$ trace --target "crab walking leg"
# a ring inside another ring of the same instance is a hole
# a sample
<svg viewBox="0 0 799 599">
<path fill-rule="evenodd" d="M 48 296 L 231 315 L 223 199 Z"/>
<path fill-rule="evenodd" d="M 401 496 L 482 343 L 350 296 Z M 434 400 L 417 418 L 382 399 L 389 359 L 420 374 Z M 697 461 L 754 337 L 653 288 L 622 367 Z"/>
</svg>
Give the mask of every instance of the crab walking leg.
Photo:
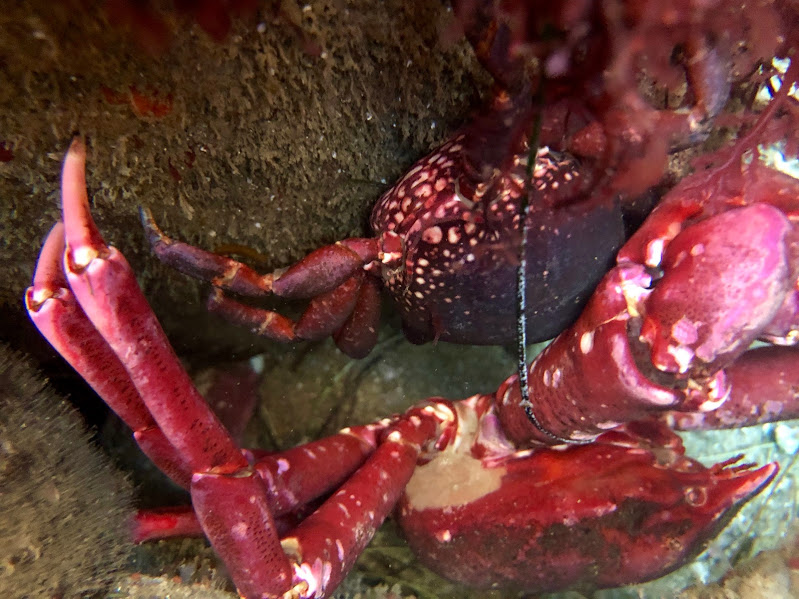
<svg viewBox="0 0 799 599">
<path fill-rule="evenodd" d="M 115 248 L 106 246 L 90 216 L 85 188 L 85 149 L 82 142 L 75 140 L 65 158 L 62 183 L 62 197 L 66 244 L 64 269 L 72 291 L 88 317 L 122 362 L 153 417 L 169 440 L 192 466 L 194 472 L 215 469 L 231 472 L 248 466 L 246 460 L 195 388 L 181 366 L 141 292 L 126 260 Z"/>
<path fill-rule="evenodd" d="M 93 326 L 69 289 L 62 270 L 62 258 L 64 251 L 64 226 L 60 221 L 51 230 L 39 256 L 32 286 L 26 291 L 25 300 L 27 310 L 34 324 L 46 339 L 132 429 L 139 445 L 146 455 L 163 471 L 182 487 L 189 488 L 191 473 L 189 467 L 159 429 L 121 362 L 108 344 Z"/>
<path fill-rule="evenodd" d="M 307 299 L 332 290 L 356 273 L 366 264 L 378 258 L 378 240 L 363 238 L 348 239 L 319 249 L 285 271 L 262 275 L 242 263 L 170 238 L 157 226 L 149 209 L 140 208 L 140 217 L 153 251 L 163 263 L 183 273 L 195 278 L 208 281 L 220 289 L 254 297 L 265 296 L 272 293 L 288 299 Z"/>
<path fill-rule="evenodd" d="M 276 517 L 306 512 L 309 503 L 336 489 L 352 475 L 376 449 L 378 436 L 383 433 L 388 422 L 346 428 L 337 434 L 277 453 L 269 453 L 257 450 L 245 450 L 254 469 L 267 486 L 270 512 Z M 189 507 L 181 509 L 170 508 L 140 511 L 132 524 L 135 542 L 178 536 L 200 536 L 203 531 L 193 510 Z M 288 524 L 276 521 L 279 530 L 288 530 Z"/>
<path fill-rule="evenodd" d="M 256 334 L 282 342 L 290 342 L 296 340 L 315 340 L 322 339 L 341 328 L 354 309 L 365 274 L 361 271 L 356 271 L 353 275 L 333 289 L 314 298 L 301 316 L 296 322 L 271 310 L 261 309 L 248 306 L 228 297 L 218 288 L 214 289 L 208 299 L 207 306 L 209 311 L 220 315 L 228 321 L 248 328 Z"/>
<path fill-rule="evenodd" d="M 128 264 L 120 252 L 104 243 L 90 216 L 85 184 L 85 148 L 80 140 L 74 140 L 65 159 L 62 177 L 62 200 L 66 242 L 65 271 L 71 288 L 92 323 L 123 363 L 139 393 L 160 429 L 194 472 L 191 491 L 195 501 L 197 481 L 211 476 L 222 484 L 201 486 L 202 508 L 198 508 L 203 528 L 212 544 L 226 560 L 226 564 L 240 592 L 247 597 L 281 594 L 288 589 L 291 574 L 289 563 L 280 546 L 264 484 L 194 386 L 178 360 L 139 288 Z M 218 518 L 219 512 L 228 508 L 233 510 Z M 232 546 L 238 549 L 232 554 L 225 552 Z"/>
<path fill-rule="evenodd" d="M 267 506 L 273 517 L 287 516 L 307 512 L 309 503 L 335 490 L 353 475 L 374 452 L 378 444 L 378 437 L 383 434 L 390 421 L 382 421 L 378 423 L 346 428 L 334 435 L 281 452 L 270 454 L 256 450 L 245 450 L 252 468 L 267 490 Z M 176 536 L 197 536 L 204 531 L 193 511 L 161 509 L 140 512 L 132 523 L 136 542 Z M 202 491 L 196 485 L 192 489 L 196 512 L 205 512 L 198 507 L 198 493 L 215 494 L 213 501 L 223 512 L 236 513 L 236 504 L 241 498 L 228 496 L 226 477 L 201 477 Z M 286 530 L 289 526 L 283 522 L 277 522 L 276 530 Z"/>
<path fill-rule="evenodd" d="M 274 311 L 245 305 L 229 297 L 217 288 L 212 291 L 207 302 L 208 311 L 217 315 L 234 324 L 248 328 L 254 333 L 281 342 L 289 342 L 297 340 L 318 340 L 332 334 L 337 347 L 348 356 L 358 359 L 366 356 L 376 344 L 380 313 L 380 299 L 379 286 L 375 278 L 359 271 L 338 286 L 313 298 L 301 316 L 296 322 Z"/>
<path fill-rule="evenodd" d="M 663 417 L 672 428 L 680 430 L 698 430 L 736 428 L 772 422 L 799 418 L 799 347 L 768 346 L 749 350 L 725 369 L 730 387 L 730 396 L 718 409 L 707 412 L 670 412 Z"/>
<path fill-rule="evenodd" d="M 131 530 L 134 543 L 139 543 L 170 538 L 184 537 L 205 538 L 205 533 L 192 506 L 175 506 L 143 510 L 138 511 L 131 522 Z M 296 525 L 297 516 L 274 516 L 276 529 L 280 535 L 286 534 Z"/>
<path fill-rule="evenodd" d="M 54 347 L 98 393 L 106 402 L 134 431 L 134 435 L 145 453 L 177 482 L 186 488 L 190 485 L 191 471 L 160 431 L 119 359 L 88 319 L 68 287 L 62 271 L 61 259 L 64 251 L 63 224 L 58 222 L 48 236 L 40 255 L 33 284 L 26 292 L 26 302 L 32 320 Z M 257 472 L 268 485 L 271 511 L 277 514 L 288 513 L 336 487 L 359 466 L 374 449 L 377 435 L 384 427 L 374 424 L 349 428 L 336 435 L 273 455 L 255 451 L 251 460 Z M 323 455 L 329 462 L 324 468 L 318 468 L 322 463 L 307 456 Z M 173 525 L 170 536 L 178 535 Z"/>
<path fill-rule="evenodd" d="M 341 582 L 387 516 L 394 508 L 416 467 L 420 452 L 432 442 L 443 439 L 458 424 L 455 412 L 448 402 L 440 401 L 412 409 L 399 418 L 389 429 L 375 452 L 360 469 L 356 471 L 338 491 L 297 527 L 293 534 L 282 540 L 284 550 L 291 556 L 294 570 L 294 598 L 326 598 Z"/>
<path fill-rule="evenodd" d="M 349 319 L 359 323 L 366 319 L 357 329 L 365 339 L 355 343 L 348 339 L 337 345 L 351 357 L 361 357 L 373 347 L 375 342 L 369 328 L 376 328 L 379 315 L 379 297 L 369 291 L 361 293 L 365 278 L 370 280 L 363 268 L 379 259 L 380 251 L 378 239 L 353 238 L 320 248 L 286 270 L 264 275 L 239 262 L 170 238 L 161 231 L 148 208 L 140 208 L 140 216 L 154 254 L 164 263 L 189 276 L 211 282 L 215 287 L 208 300 L 208 309 L 233 323 L 249 327 L 254 333 L 280 342 L 321 339 L 342 329 Z M 290 299 L 311 299 L 309 306 L 296 322 L 274 311 L 247 306 L 225 295 L 226 291 L 257 297 L 271 294 Z M 365 296 L 372 300 L 367 307 L 362 306 Z"/>
<path fill-rule="evenodd" d="M 253 456 L 253 468 L 266 483 L 270 491 L 270 505 L 274 516 L 295 512 L 314 500 L 336 489 L 355 472 L 376 449 L 379 436 L 383 434 L 389 421 L 347 428 L 334 435 L 283 451 L 267 455 L 257 450 L 248 453 Z"/>
<path fill-rule="evenodd" d="M 174 537 L 204 537 L 204 531 L 192 507 L 188 506 L 175 506 L 138 511 L 131 522 L 132 535 L 134 543 L 142 543 L 147 541 L 164 539 Z"/>
</svg>

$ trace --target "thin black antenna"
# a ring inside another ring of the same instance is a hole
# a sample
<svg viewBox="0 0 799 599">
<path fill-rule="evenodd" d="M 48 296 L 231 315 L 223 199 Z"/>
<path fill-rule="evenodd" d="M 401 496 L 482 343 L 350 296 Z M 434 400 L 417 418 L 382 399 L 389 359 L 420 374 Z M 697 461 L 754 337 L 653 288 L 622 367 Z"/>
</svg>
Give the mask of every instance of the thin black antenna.
<svg viewBox="0 0 799 599">
<path fill-rule="evenodd" d="M 525 189 L 520 198 L 520 212 L 521 222 L 520 227 L 521 239 L 516 280 L 517 324 L 517 369 L 521 395 L 520 404 L 531 423 L 545 436 L 562 443 L 574 444 L 581 442 L 561 437 L 544 428 L 535 415 L 529 393 L 527 358 L 527 342 L 526 295 L 527 279 L 526 275 L 527 265 L 526 255 L 527 243 L 527 237 L 530 231 L 530 226 L 528 222 L 529 206 L 529 197 L 532 192 L 533 175 L 539 149 L 542 126 L 543 82 L 534 96 L 533 101 L 536 105 L 536 112 L 531 133 L 528 142 L 529 149 L 526 167 Z"/>
</svg>

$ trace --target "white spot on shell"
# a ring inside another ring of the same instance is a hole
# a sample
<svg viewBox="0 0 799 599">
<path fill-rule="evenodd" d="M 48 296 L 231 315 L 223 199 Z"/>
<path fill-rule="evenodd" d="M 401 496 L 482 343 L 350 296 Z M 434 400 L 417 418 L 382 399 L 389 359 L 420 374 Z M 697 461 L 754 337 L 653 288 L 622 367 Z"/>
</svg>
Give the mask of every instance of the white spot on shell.
<svg viewBox="0 0 799 599">
<path fill-rule="evenodd" d="M 591 330 L 582 334 L 580 338 L 580 349 L 583 354 L 587 354 L 592 351 L 593 346 L 593 342 L 594 334 Z"/>
<path fill-rule="evenodd" d="M 696 324 L 690 321 L 687 317 L 684 316 L 672 325 L 671 335 L 674 340 L 683 345 L 695 343 L 698 339 L 698 333 Z"/>
<path fill-rule="evenodd" d="M 422 234 L 422 240 L 427 243 L 434 244 L 438 244 L 441 240 L 443 238 L 443 234 L 440 227 L 434 226 L 426 229 Z"/>
<path fill-rule="evenodd" d="M 646 250 L 645 262 L 647 266 L 656 267 L 661 264 L 665 243 L 663 239 L 655 239 L 647 245 Z"/>
<path fill-rule="evenodd" d="M 684 373 L 688 371 L 694 359 L 695 353 L 690 347 L 684 346 L 676 346 L 669 345 L 666 352 L 671 356 L 678 365 L 679 373 Z"/>
<path fill-rule="evenodd" d="M 604 422 L 597 422 L 595 426 L 602 430 L 610 430 L 619 426 L 621 423 L 613 421 L 608 421 Z"/>
<path fill-rule="evenodd" d="M 337 552 L 339 560 L 343 562 L 345 555 L 343 545 L 340 540 L 337 539 L 336 542 Z"/>
<path fill-rule="evenodd" d="M 231 531 L 235 537 L 242 539 L 246 538 L 247 532 L 248 532 L 248 528 L 247 524 L 243 522 L 239 522 L 232 527 Z"/>
</svg>

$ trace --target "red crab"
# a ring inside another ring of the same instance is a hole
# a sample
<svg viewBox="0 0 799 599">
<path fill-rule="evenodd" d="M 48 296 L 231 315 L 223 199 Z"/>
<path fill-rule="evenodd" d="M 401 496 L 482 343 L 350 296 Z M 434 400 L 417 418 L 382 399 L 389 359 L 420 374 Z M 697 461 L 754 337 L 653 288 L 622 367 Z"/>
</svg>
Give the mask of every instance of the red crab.
<svg viewBox="0 0 799 599">
<path fill-rule="evenodd" d="M 478 586 L 548 590 L 572 586 L 612 586 L 655 578 L 686 562 L 717 532 L 730 513 L 765 486 L 777 472 L 775 463 L 757 469 L 730 461 L 708 468 L 684 456 L 680 441 L 660 421 L 645 418 L 671 410 L 709 412 L 719 422 L 738 425 L 797 415 L 796 389 L 799 384 L 797 337 L 799 239 L 795 225 L 799 182 L 757 162 L 742 161 L 743 142 L 715 156 L 726 163 L 688 177 L 672 190 L 618 255 L 617 264 L 603 279 L 581 315 L 530 366 L 532 409 L 548 435 L 529 422 L 513 375 L 496 392 L 453 403 L 433 398 L 402 414 L 274 455 L 240 449 L 193 387 L 143 297 L 122 254 L 103 242 L 89 215 L 85 183 L 85 149 L 80 141 L 74 142 L 65 160 L 62 179 L 63 223 L 52 229 L 25 300 L 36 326 L 133 429 L 141 447 L 163 471 L 192 492 L 192 510 L 140 514 L 137 532 L 139 539 L 202 530 L 225 561 L 242 597 L 324 597 L 334 590 L 383 519 L 395 506 L 410 544 L 427 564 L 448 577 Z M 284 516 L 303 514 L 307 503 L 328 498 L 296 527 L 288 528 Z M 759 336 L 787 346 L 745 351 Z M 581 444 L 540 447 L 555 438 L 574 440 Z M 758 388 L 765 377 L 770 383 L 764 402 Z M 663 270 L 656 283 L 647 269 Z M 752 134 L 772 115 L 766 113 Z"/>
<path fill-rule="evenodd" d="M 274 455 L 239 448 L 192 385 L 147 304 L 123 255 L 104 243 L 89 214 L 85 182 L 85 149 L 75 140 L 65 160 L 62 178 L 63 224 L 57 224 L 46 241 L 26 303 L 36 326 L 133 429 L 141 447 L 165 473 L 191 491 L 193 509 L 139 515 L 137 534 L 140 539 L 203 531 L 226 563 L 242 597 L 326 597 L 334 590 L 381 522 L 395 506 L 408 541 L 426 563 L 444 575 L 478 586 L 550 590 L 574 585 L 608 587 L 655 578 L 687 562 L 720 530 L 728 515 L 772 480 L 778 466 L 737 465 L 735 459 L 709 468 L 685 456 L 678 438 L 659 421 L 641 419 L 673 409 L 714 409 L 718 419 L 739 424 L 797 415 L 796 389 L 799 384 L 799 355 L 793 347 L 773 347 L 743 353 L 753 337 L 766 336 L 782 342 L 797 341 L 797 233 L 795 223 L 799 182 L 757 163 L 742 166 L 737 182 L 721 175 L 716 182 L 726 195 L 696 202 L 714 172 L 688 177 L 666 197 L 641 230 L 621 251 L 618 265 L 605 276 L 580 317 L 529 368 L 537 418 L 557 436 L 592 443 L 540 447 L 551 440 L 531 424 L 519 403 L 515 375 L 493 395 L 478 395 L 456 403 L 432 398 L 399 415 Z M 328 498 L 297 526 L 286 530 L 285 519 L 319 497 Z M 666 272 L 653 289 L 643 261 L 656 262 Z M 640 339 L 652 346 L 652 361 L 666 372 L 642 365 Z M 761 403 L 757 387 L 765 377 L 771 382 L 767 401 Z M 713 280 L 713 293 L 705 293 L 692 280 Z"/>
<path fill-rule="evenodd" d="M 795 62 L 774 100 L 738 142 L 705 158 L 707 167 L 677 183 L 620 252 L 582 310 L 568 308 L 588 295 L 605 267 L 583 270 L 573 282 L 568 272 L 540 272 L 545 292 L 568 309 L 546 314 L 541 321 L 577 319 L 529 366 L 530 402 L 522 402 L 516 375 L 507 379 L 495 393 L 452 402 L 432 397 L 403 413 L 274 455 L 238 447 L 189 380 L 147 304 L 123 255 L 105 244 L 89 215 L 83 142 L 76 140 L 67 154 L 62 175 L 63 224 L 57 224 L 44 244 L 26 303 L 35 325 L 133 429 L 140 446 L 162 470 L 191 492 L 192 508 L 139 514 L 137 539 L 203 532 L 222 557 L 242 597 L 323 597 L 331 595 L 381 522 L 395 508 L 409 543 L 427 565 L 451 578 L 483 588 L 507 587 L 532 592 L 571 587 L 607 587 L 653 579 L 688 561 L 722 527 L 728 516 L 775 477 L 775 463 L 758 468 L 732 460 L 708 468 L 685 456 L 680 441 L 665 424 L 738 426 L 797 415 L 799 316 L 799 181 L 746 157 L 759 144 L 788 129 L 778 113 L 799 70 Z M 516 305 L 506 290 L 520 236 L 518 198 L 527 189 L 525 132 L 536 114 L 508 52 L 530 37 L 511 30 L 501 52 L 487 52 L 487 63 L 507 87 L 489 112 L 419 164 L 381 199 L 373 219 L 379 237 L 346 241 L 320 250 L 284 273 L 262 276 L 239 264 L 165 238 L 144 214 L 159 257 L 233 292 L 313 296 L 310 308 L 297 323 L 238 304 L 217 292 L 211 301 L 227 313 L 286 339 L 334 334 L 340 346 L 356 356 L 370 349 L 376 324 L 377 284 L 364 270 L 377 269 L 396 294 L 408 329 L 418 341 L 430 338 L 492 342 L 508 334 L 507 318 Z M 530 207 L 554 235 L 537 243 L 557 243 L 568 262 L 590 240 L 589 254 L 613 255 L 621 238 L 615 191 L 630 196 L 660 179 L 660 167 L 636 176 L 621 166 L 637 152 L 665 158 L 666 147 L 701 134 L 698 118 L 714 113 L 719 87 L 710 79 L 688 114 L 654 113 L 630 99 L 601 107 L 613 92 L 601 93 L 577 109 L 572 98 L 593 88 L 587 71 L 575 76 L 571 93 L 554 92 L 544 112 L 541 141 L 556 148 L 540 152 L 532 183 L 541 202 Z M 693 63 L 700 72 L 715 73 L 713 53 L 701 46 Z M 586 236 L 599 222 L 611 229 L 607 236 Z M 572 39 L 555 49 L 594 47 Z M 746 351 L 758 337 L 776 345 Z M 492 322 L 487 306 L 505 315 Z M 525 3 L 499 3 L 521 11 Z"/>
<path fill-rule="evenodd" d="M 418 343 L 435 340 L 472 344 L 510 343 L 515 335 L 516 294 L 514 284 L 518 260 L 520 196 L 523 192 L 529 151 L 523 135 L 532 113 L 503 93 L 496 97 L 488 111 L 418 163 L 378 201 L 370 219 L 375 237 L 347 239 L 317 250 L 287 270 L 263 276 L 237 261 L 217 256 L 164 236 L 146 208 L 141 217 L 157 257 L 189 275 L 213 281 L 214 289 L 208 303 L 211 310 L 262 335 L 282 341 L 322 338 L 332 333 L 339 348 L 352 357 L 364 357 L 376 343 L 381 284 L 398 305 L 407 338 Z M 534 174 L 537 189 L 536 201 L 529 218 L 537 224 L 527 240 L 529 336 L 533 342 L 550 339 L 576 318 L 590 293 L 608 268 L 624 237 L 620 204 L 593 190 L 595 161 L 581 163 L 567 153 L 544 147 L 538 153 Z M 225 294 L 224 290 L 255 297 L 274 293 L 283 298 L 312 298 L 307 309 L 296 323 L 275 312 L 246 306 Z M 546 110 L 544 143 L 563 136 L 564 120 L 572 129 L 584 125 L 584 119 L 567 115 L 565 102 Z M 486 178 L 481 170 L 494 162 L 477 162 L 489 138 L 503 151 L 501 176 Z"/>
</svg>

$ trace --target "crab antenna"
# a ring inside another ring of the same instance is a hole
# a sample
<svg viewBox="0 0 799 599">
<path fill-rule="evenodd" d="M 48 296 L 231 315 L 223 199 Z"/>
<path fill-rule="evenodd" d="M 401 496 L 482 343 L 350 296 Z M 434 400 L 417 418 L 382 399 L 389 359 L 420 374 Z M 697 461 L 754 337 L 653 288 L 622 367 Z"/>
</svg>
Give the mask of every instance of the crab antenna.
<svg viewBox="0 0 799 599">
<path fill-rule="evenodd" d="M 529 207 L 529 194 L 533 192 L 534 187 L 531 183 L 539 149 L 542 124 L 543 80 L 533 98 L 533 102 L 539 107 L 536 111 L 528 143 L 528 155 L 525 181 L 526 193 L 520 194 L 521 235 L 516 282 L 516 292 L 517 314 L 516 324 L 517 340 L 517 368 L 520 390 L 520 404 L 531 423 L 543 434 L 559 442 L 573 444 L 581 442 L 571 439 L 567 439 L 554 434 L 543 426 L 535 415 L 529 393 L 527 358 L 527 321 L 526 314 L 527 262 L 526 258 L 527 238 L 530 228 L 528 221 Z"/>
</svg>

